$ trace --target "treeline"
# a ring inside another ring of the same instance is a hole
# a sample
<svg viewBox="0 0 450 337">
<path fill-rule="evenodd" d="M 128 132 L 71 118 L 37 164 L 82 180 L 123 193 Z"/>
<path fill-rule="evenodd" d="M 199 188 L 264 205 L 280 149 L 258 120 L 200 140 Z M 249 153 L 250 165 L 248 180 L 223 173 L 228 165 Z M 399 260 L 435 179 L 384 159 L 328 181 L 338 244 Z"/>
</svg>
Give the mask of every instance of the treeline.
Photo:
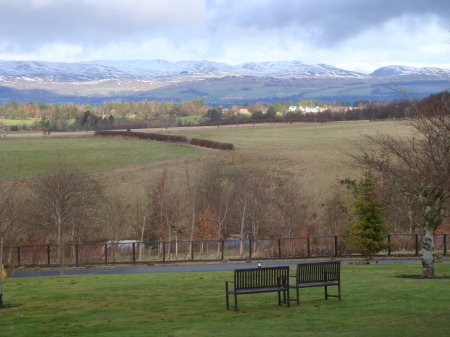
<svg viewBox="0 0 450 337">
<path fill-rule="evenodd" d="M 172 101 L 142 101 L 114 102 L 104 103 L 94 106 L 90 104 L 68 104 L 56 105 L 37 102 L 31 103 L 22 103 L 10 102 L 4 105 L 0 104 L 0 118 L 18 120 L 18 128 L 46 129 L 57 131 L 94 130 L 128 128 L 164 127 L 180 125 L 179 117 L 205 115 L 208 108 L 202 99 L 176 102 Z M 35 119 L 31 126 L 21 122 L 28 119 Z"/>
<path fill-rule="evenodd" d="M 24 124 L 15 126 L 15 131 L 21 128 L 45 129 L 55 131 L 131 129 L 161 127 L 184 126 L 192 125 L 194 121 L 181 120 L 185 116 L 201 116 L 194 122 L 204 125 L 247 123 L 257 123 L 261 121 L 277 123 L 281 122 L 310 121 L 314 122 L 356 120 L 378 120 L 407 117 L 413 114 L 417 106 L 429 105 L 431 107 L 443 99 L 449 100 L 450 93 L 445 91 L 420 100 L 397 100 L 389 103 L 376 101 L 369 102 L 365 100 L 355 101 L 352 108 L 350 102 L 326 102 L 302 99 L 295 103 L 291 101 L 281 101 L 271 104 L 260 102 L 240 106 L 216 107 L 206 106 L 202 99 L 176 102 L 172 101 L 161 101 L 117 102 L 103 103 L 96 106 L 71 104 L 57 105 L 42 103 L 22 103 L 10 102 L 5 105 L 0 104 L 0 118 L 18 120 L 18 124 Z M 321 112 L 313 113 L 306 113 L 299 111 L 289 111 L 289 107 L 294 105 L 298 107 L 317 106 L 321 108 Z M 22 122 L 28 119 L 34 119 L 33 125 L 29 126 Z M 239 110 L 245 110 L 250 114 L 242 114 Z"/>
</svg>

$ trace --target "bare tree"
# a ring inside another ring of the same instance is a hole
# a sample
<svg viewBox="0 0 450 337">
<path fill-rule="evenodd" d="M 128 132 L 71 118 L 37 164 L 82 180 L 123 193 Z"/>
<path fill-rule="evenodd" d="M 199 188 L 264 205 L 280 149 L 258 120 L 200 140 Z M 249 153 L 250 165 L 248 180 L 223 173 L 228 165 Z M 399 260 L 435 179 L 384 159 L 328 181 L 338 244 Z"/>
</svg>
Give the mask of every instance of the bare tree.
<svg viewBox="0 0 450 337">
<path fill-rule="evenodd" d="M 435 247 L 434 234 L 437 228 L 448 215 L 450 194 L 450 110 L 448 93 L 444 93 L 438 102 L 436 101 L 432 104 L 417 106 L 412 102 L 414 113 L 409 119 L 408 124 L 414 132 L 412 136 L 408 138 L 381 133 L 374 136 L 364 135 L 367 145 L 358 145 L 359 155 L 352 156 L 363 167 L 377 173 L 381 179 L 390 184 L 394 190 L 406 200 L 405 204 L 409 207 L 403 210 L 408 213 L 412 223 L 423 231 L 422 250 L 422 277 L 434 277 L 434 251 Z"/>
<path fill-rule="evenodd" d="M 7 231 L 11 230 L 15 219 L 15 211 L 14 209 L 18 202 L 15 200 L 16 182 L 13 180 L 6 180 L 1 182 L 0 187 L 0 275 L 2 270 L 3 262 L 3 238 Z M 0 277 L 0 309 L 3 305 L 3 282 L 1 274 Z"/>
<path fill-rule="evenodd" d="M 193 248 L 193 242 L 195 230 L 197 219 L 197 214 L 199 206 L 200 185 L 199 182 L 199 167 L 197 164 L 195 167 L 194 172 L 190 172 L 187 161 L 185 163 L 186 191 L 186 198 L 188 202 L 188 217 L 190 224 L 189 229 L 190 252 Z"/>
<path fill-rule="evenodd" d="M 294 233 L 299 234 L 301 229 L 301 226 L 306 220 L 308 212 L 308 207 L 307 203 L 308 197 L 303 186 L 294 176 L 285 174 L 277 177 L 275 189 L 275 200 L 274 202 L 280 215 L 285 236 L 290 237 L 294 235 Z"/>
<path fill-rule="evenodd" d="M 232 183 L 230 179 L 228 171 L 222 163 L 214 162 L 206 165 L 203 169 L 201 177 L 200 202 L 204 210 L 209 209 L 212 214 L 217 225 L 217 240 L 221 240 L 223 233 L 223 227 L 229 211 L 230 204 Z"/>
<path fill-rule="evenodd" d="M 97 182 L 89 178 L 87 174 L 78 171 L 69 167 L 67 163 L 58 156 L 54 164 L 50 167 L 49 174 L 40 176 L 33 181 L 31 185 L 33 196 L 31 203 L 32 220 L 35 226 L 47 228 L 56 232 L 56 238 L 58 245 L 58 259 L 61 275 L 64 273 L 64 236 L 69 229 L 75 228 L 82 223 L 88 218 L 90 222 L 93 219 L 85 216 L 90 210 L 95 209 L 101 191 Z"/>
</svg>

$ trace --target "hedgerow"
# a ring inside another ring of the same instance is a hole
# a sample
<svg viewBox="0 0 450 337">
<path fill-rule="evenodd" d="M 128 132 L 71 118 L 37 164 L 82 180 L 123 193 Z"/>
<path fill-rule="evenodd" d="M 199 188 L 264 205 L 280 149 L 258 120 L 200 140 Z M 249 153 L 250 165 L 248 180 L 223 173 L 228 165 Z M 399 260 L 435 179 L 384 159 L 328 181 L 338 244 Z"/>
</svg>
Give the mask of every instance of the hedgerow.
<svg viewBox="0 0 450 337">
<path fill-rule="evenodd" d="M 170 135 L 154 133 L 135 132 L 131 131 L 116 131 L 107 130 L 103 131 L 96 131 L 94 135 L 96 136 L 109 137 L 121 137 L 157 141 L 173 143 L 188 143 L 188 139 L 183 136 Z"/>
<path fill-rule="evenodd" d="M 224 143 L 201 139 L 194 138 L 189 141 L 186 137 L 182 136 L 170 135 L 154 133 L 149 133 L 128 131 L 117 131 L 105 130 L 103 131 L 96 131 L 94 135 L 104 137 L 120 137 L 136 139 L 158 141 L 172 143 L 189 143 L 192 145 L 204 147 L 221 150 L 234 150 L 234 145 L 230 143 Z"/>
<path fill-rule="evenodd" d="M 222 150 L 232 150 L 234 149 L 234 145 L 230 143 L 223 143 L 209 140 L 194 138 L 193 137 L 190 141 L 191 146 L 192 145 Z"/>
</svg>

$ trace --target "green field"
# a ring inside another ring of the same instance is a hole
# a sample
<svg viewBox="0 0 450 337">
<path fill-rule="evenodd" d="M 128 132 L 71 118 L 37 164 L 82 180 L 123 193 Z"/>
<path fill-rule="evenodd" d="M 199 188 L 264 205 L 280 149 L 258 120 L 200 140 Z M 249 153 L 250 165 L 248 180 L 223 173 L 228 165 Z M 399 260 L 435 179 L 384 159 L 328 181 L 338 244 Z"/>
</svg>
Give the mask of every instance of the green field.
<svg viewBox="0 0 450 337">
<path fill-rule="evenodd" d="M 102 173 L 97 176 L 103 185 L 112 189 L 117 187 L 117 181 L 128 185 L 129 189 L 141 185 L 149 171 L 155 173 L 165 168 L 182 172 L 186 159 L 193 165 L 214 161 L 220 161 L 227 165 L 257 166 L 266 169 L 286 170 L 304 180 L 307 190 L 316 195 L 326 190 L 339 179 L 351 178 L 356 179 L 360 173 L 349 165 L 345 152 L 353 151 L 355 142 L 360 142 L 362 133 L 374 133 L 381 131 L 403 135 L 411 133 L 401 122 L 349 122 L 347 123 L 311 124 L 295 124 L 209 128 L 173 128 L 170 133 L 235 144 L 236 150 L 223 152 L 170 144 L 135 140 L 82 137 L 1 138 L 0 147 L 1 178 L 14 177 L 31 177 L 45 172 L 49 165 L 59 155 L 81 170 Z"/>
<path fill-rule="evenodd" d="M 30 126 L 34 123 L 35 119 L 18 120 L 14 119 L 0 119 L 0 125 L 3 124 L 8 126 L 15 125 L 21 126 L 24 125 Z"/>
<path fill-rule="evenodd" d="M 32 138 L 4 139 L 0 141 L 0 160 L 6 168 L 1 178 L 10 177 L 28 177 L 40 174 L 45 174 L 50 164 L 60 155 L 71 164 L 83 171 L 98 171 L 141 163 L 165 160 L 172 158 L 180 158 L 200 154 L 207 151 L 202 149 L 163 143 L 106 138 L 90 137 L 83 137 L 79 138 Z"/>
<path fill-rule="evenodd" d="M 5 279 L 3 297 L 6 308 L 0 309 L 0 336 L 233 336 L 437 336 L 447 336 L 450 329 L 449 279 L 408 279 L 394 277 L 400 275 L 419 274 L 421 266 L 417 263 L 409 264 L 369 265 L 342 265 L 342 301 L 333 298 L 324 301 L 322 288 L 309 288 L 301 291 L 302 302 L 299 306 L 293 302 L 291 308 L 277 306 L 276 294 L 257 294 L 239 297 L 240 312 L 225 309 L 224 281 L 232 279 L 232 272 L 151 273 L 147 274 L 74 276 Z M 450 275 L 450 264 L 437 264 L 436 274 Z"/>
</svg>

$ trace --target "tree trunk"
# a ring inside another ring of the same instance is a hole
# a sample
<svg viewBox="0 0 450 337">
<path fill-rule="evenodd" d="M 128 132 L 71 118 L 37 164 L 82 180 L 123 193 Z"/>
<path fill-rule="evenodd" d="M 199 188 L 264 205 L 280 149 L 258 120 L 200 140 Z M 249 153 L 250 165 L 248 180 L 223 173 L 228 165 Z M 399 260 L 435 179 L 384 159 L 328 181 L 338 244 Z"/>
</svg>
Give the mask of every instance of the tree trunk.
<svg viewBox="0 0 450 337">
<path fill-rule="evenodd" d="M 241 218 L 240 235 L 240 244 L 239 253 L 240 257 L 242 257 L 244 252 L 245 238 L 245 231 L 244 233 L 245 225 L 246 207 L 246 199 L 244 202 L 242 214 Z"/>
<path fill-rule="evenodd" d="M 60 274 L 61 276 L 64 275 L 64 250 L 62 232 L 62 223 L 58 224 L 58 239 L 59 243 L 58 248 L 58 255 Z"/>
<path fill-rule="evenodd" d="M 434 239 L 434 231 L 428 229 L 424 229 L 424 235 L 422 243 L 422 248 L 423 252 L 422 257 L 422 277 L 428 278 L 434 276 L 434 264 L 435 260 L 434 253 L 435 246 Z"/>
<path fill-rule="evenodd" d="M 2 278 L 3 264 L 3 236 L 1 232 L 0 233 L 0 308 L 4 307 L 3 306 L 3 301 L 2 297 L 3 293 L 3 282 Z"/>
</svg>

